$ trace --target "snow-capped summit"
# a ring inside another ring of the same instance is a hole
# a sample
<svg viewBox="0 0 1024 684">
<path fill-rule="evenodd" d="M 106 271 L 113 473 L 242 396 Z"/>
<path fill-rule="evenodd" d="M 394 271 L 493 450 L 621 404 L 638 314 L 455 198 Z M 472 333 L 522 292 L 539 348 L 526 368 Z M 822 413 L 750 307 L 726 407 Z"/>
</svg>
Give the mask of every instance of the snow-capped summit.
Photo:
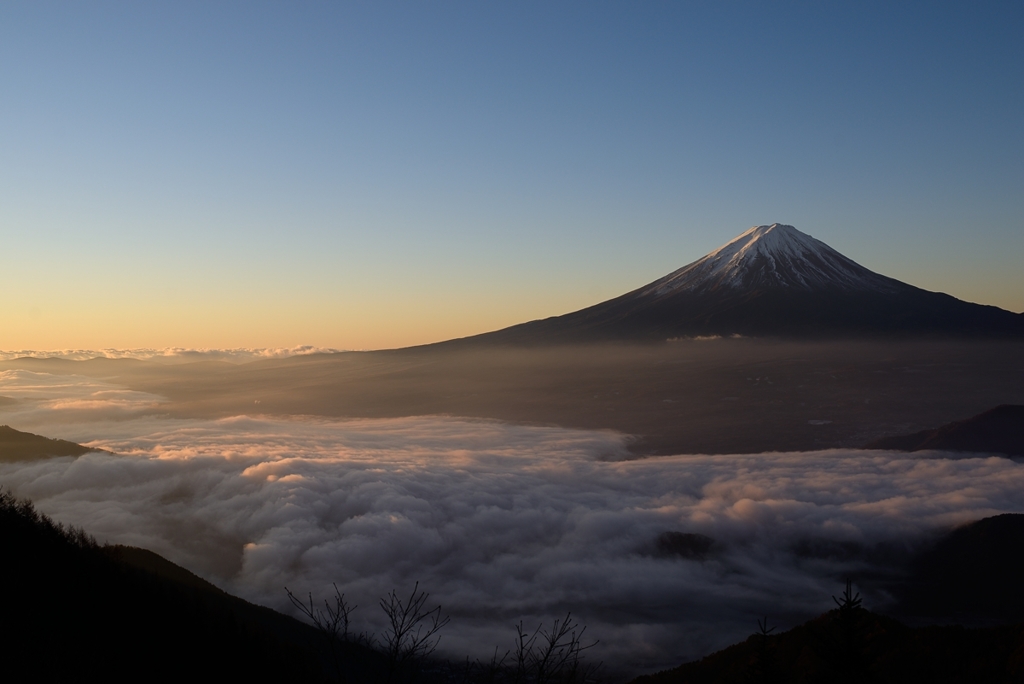
<svg viewBox="0 0 1024 684">
<path fill-rule="evenodd" d="M 643 294 L 659 296 L 674 291 L 708 292 L 721 288 L 743 289 L 769 287 L 785 287 L 807 289 L 827 287 L 853 290 L 892 291 L 898 286 L 897 282 L 866 269 L 825 244 L 789 225 L 776 223 L 753 227 L 715 251 L 653 283 Z"/>
</svg>

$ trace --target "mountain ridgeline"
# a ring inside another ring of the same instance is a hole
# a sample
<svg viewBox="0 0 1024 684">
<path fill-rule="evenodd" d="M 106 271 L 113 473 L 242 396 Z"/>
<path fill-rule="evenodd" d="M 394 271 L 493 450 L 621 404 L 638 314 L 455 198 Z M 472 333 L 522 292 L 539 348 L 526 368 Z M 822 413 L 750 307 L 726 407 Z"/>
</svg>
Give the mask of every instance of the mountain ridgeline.
<svg viewBox="0 0 1024 684">
<path fill-rule="evenodd" d="M 887 449 L 911 452 L 929 450 L 974 454 L 983 452 L 1004 454 L 1008 456 L 1024 457 L 1024 405 L 1001 405 L 966 420 L 949 423 L 934 429 L 926 430 L 907 435 L 891 436 L 872 441 L 864 447 L 868 449 Z"/>
<path fill-rule="evenodd" d="M 19 461 L 38 460 L 55 457 L 69 456 L 76 457 L 86 453 L 94 451 L 103 452 L 104 450 L 84 446 L 64 440 L 52 439 L 30 433 L 19 431 L 6 425 L 0 425 L 0 463 Z"/>
<path fill-rule="evenodd" d="M 636 678 L 629 684 L 749 684 L 758 682 L 824 684 L 860 683 L 995 684 L 1024 681 L 1024 591 L 1018 579 L 1024 571 L 1024 514 L 1003 514 L 966 524 L 942 534 L 916 552 L 896 582 L 880 593 L 891 598 L 885 614 L 870 612 L 855 601 L 835 599 L 838 608 L 780 634 L 768 626 L 768 618 L 758 624 L 761 629 L 745 641 L 676 668 Z"/>
<path fill-rule="evenodd" d="M 1024 316 L 991 306 L 965 302 L 946 294 L 927 291 L 868 270 L 822 242 L 786 224 L 756 226 L 706 256 L 632 292 L 576 312 L 521 324 L 456 342 L 521 345 L 619 341 L 661 341 L 674 338 L 735 335 L 803 338 L 952 336 L 1024 338 Z"/>
<path fill-rule="evenodd" d="M 0 545 L 4 554 L 0 569 L 0 581 L 6 589 L 3 602 L 5 634 L 0 650 L 9 681 L 54 682 L 176 682 L 196 680 L 225 681 L 323 682 L 336 680 L 320 633 L 290 617 L 234 597 L 150 551 L 126 546 L 101 546 L 81 529 L 65 527 L 36 511 L 30 502 L 15 497 L 0 487 Z M 380 657 L 368 648 L 345 643 L 344 659 L 355 681 L 374 681 Z"/>
</svg>

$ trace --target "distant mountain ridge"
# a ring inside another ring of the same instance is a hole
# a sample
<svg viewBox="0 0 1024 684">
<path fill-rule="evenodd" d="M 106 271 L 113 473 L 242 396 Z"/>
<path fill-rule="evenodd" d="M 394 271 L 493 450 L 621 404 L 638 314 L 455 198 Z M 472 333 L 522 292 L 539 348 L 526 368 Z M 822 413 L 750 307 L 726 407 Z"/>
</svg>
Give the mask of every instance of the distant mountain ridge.
<svg viewBox="0 0 1024 684">
<path fill-rule="evenodd" d="M 512 345 L 604 341 L 651 341 L 700 336 L 771 336 L 804 338 L 854 336 L 987 336 L 1024 338 L 1024 316 L 991 306 L 967 303 L 946 294 L 927 291 L 871 271 L 822 242 L 788 225 L 778 223 L 753 227 L 715 251 L 641 288 L 582 310 L 456 341 Z"/>
<path fill-rule="evenodd" d="M 1024 456 L 1024 405 L 1001 405 L 971 418 L 946 424 L 938 428 L 910 434 L 881 438 L 870 443 L 864 448 L 906 451 L 938 450 L 943 451 L 1003 453 L 1009 456 Z"/>
</svg>

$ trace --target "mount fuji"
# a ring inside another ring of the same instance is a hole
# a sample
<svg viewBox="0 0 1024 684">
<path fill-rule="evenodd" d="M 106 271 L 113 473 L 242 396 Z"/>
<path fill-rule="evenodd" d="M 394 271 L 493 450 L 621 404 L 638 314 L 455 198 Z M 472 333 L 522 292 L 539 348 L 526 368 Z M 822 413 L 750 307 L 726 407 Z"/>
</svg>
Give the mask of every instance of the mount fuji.
<svg viewBox="0 0 1024 684">
<path fill-rule="evenodd" d="M 928 291 L 873 272 L 792 226 L 777 223 L 753 227 L 708 255 L 632 292 L 572 313 L 517 325 L 463 340 L 502 344 L 521 344 L 629 340 L 659 340 L 703 336 L 846 337 L 917 336 L 1024 337 L 1024 316 L 995 307 L 965 302 L 946 294 Z"/>
</svg>

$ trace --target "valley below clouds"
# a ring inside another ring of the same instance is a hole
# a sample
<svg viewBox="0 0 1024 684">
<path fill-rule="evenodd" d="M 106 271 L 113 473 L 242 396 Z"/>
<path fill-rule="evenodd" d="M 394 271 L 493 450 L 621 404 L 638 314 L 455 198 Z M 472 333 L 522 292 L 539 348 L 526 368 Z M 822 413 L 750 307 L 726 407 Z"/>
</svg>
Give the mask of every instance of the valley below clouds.
<svg viewBox="0 0 1024 684">
<path fill-rule="evenodd" d="M 885 609 L 888 584 L 907 555 L 950 527 L 999 513 L 1024 512 L 1024 464 L 981 454 L 971 458 L 849 450 L 728 455 L 685 455 L 633 458 L 622 433 L 531 426 L 446 416 L 352 420 L 244 415 L 216 419 L 172 418 L 160 414 L 161 397 L 89 378 L 18 371 L 0 372 L 0 423 L 113 452 L 0 465 L 0 484 L 63 523 L 81 526 L 101 541 L 149 548 L 242 598 L 294 614 L 283 589 L 326 599 L 336 585 L 358 608 L 353 615 L 355 628 L 379 632 L 383 626 L 377 599 L 393 589 L 407 594 L 416 581 L 452 618 L 439 647 L 449 656 L 489 658 L 495 647 L 511 648 L 516 622 L 534 626 L 570 612 L 599 643 L 593 656 L 636 672 L 674 665 L 733 643 L 755 631 L 758 616 L 786 629 L 830 608 L 847 575 L 859 582 L 868 608 Z M 667 542 L 710 537 L 710 547 Z"/>
</svg>

